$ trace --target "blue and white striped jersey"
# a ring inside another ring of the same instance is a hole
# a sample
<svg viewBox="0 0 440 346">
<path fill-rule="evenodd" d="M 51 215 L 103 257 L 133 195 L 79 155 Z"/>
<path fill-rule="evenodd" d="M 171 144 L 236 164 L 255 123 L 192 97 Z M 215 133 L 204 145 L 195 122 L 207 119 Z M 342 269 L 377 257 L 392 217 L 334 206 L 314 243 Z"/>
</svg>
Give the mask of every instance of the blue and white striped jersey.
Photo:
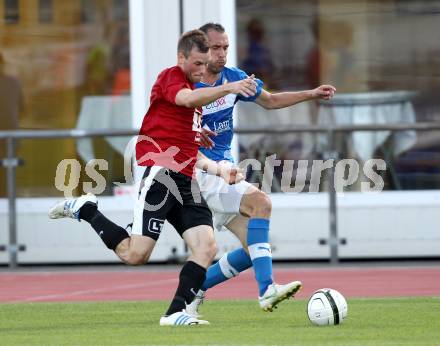
<svg viewBox="0 0 440 346">
<path fill-rule="evenodd" d="M 215 161 L 227 160 L 233 162 L 231 151 L 231 144 L 233 136 L 233 108 L 238 101 L 253 102 L 261 94 L 263 82 L 257 78 L 257 93 L 251 97 L 244 97 L 238 94 L 229 94 L 203 107 L 202 126 L 218 133 L 217 137 L 211 137 L 215 144 L 213 149 L 200 148 L 199 150 L 207 157 Z M 219 78 L 214 85 L 209 85 L 202 82 L 195 84 L 196 88 L 216 86 L 244 79 L 248 77 L 245 72 L 237 68 L 231 68 L 225 67 L 221 73 Z"/>
</svg>

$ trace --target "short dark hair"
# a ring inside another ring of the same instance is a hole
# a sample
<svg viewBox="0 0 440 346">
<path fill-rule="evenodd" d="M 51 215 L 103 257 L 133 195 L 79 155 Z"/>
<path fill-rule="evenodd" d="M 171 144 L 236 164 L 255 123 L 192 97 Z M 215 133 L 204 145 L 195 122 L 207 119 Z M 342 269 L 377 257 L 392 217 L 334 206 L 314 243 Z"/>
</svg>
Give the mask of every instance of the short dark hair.
<svg viewBox="0 0 440 346">
<path fill-rule="evenodd" d="M 220 33 L 224 33 L 225 32 L 225 28 L 220 24 L 219 23 L 215 23 L 209 22 L 200 27 L 199 30 L 203 31 L 206 35 L 211 29 Z"/>
<path fill-rule="evenodd" d="M 205 33 L 200 30 L 194 30 L 188 31 L 183 33 L 179 40 L 178 45 L 178 52 L 182 52 L 187 59 L 190 53 L 193 48 L 197 48 L 201 53 L 207 53 L 209 50 L 209 44 L 208 39 Z"/>
</svg>

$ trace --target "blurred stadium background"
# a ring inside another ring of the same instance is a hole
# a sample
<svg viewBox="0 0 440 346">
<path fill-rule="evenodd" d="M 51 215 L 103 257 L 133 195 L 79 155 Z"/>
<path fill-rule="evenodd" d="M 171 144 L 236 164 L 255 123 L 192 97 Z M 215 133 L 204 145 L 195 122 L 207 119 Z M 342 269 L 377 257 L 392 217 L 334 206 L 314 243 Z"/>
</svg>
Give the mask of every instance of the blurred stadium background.
<svg viewBox="0 0 440 346">
<path fill-rule="evenodd" d="M 0 0 L 0 49 L 3 72 L 0 76 L 0 130 L 32 130 L 31 136 L 45 129 L 59 135 L 61 130 L 137 130 L 147 107 L 149 91 L 159 71 L 175 63 L 175 45 L 180 33 L 209 21 L 220 22 L 226 27 L 230 39 L 229 66 L 237 65 L 263 79 L 269 91 L 309 89 L 323 83 L 332 83 L 339 90 L 333 102 L 326 105 L 310 102 L 287 109 L 267 112 L 253 104 L 240 104 L 236 113 L 236 127 L 264 129 L 273 126 L 386 125 L 428 123 L 435 127 L 440 118 L 437 91 L 439 87 L 440 49 L 437 37 L 440 1 L 392 0 L 325 1 L 249 0 L 204 1 L 200 0 L 139 1 L 111 0 Z M 2 132 L 0 151 L 3 165 L 0 169 L 0 264 L 117 263 L 116 257 L 105 249 L 86 225 L 69 222 L 49 222 L 46 216 L 48 207 L 63 195 L 54 182 L 57 165 L 64 159 L 79 159 L 81 171 L 74 195 L 94 187 L 85 171 L 86 163 L 95 158 L 105 159 L 109 165 L 99 171 L 108 183 L 100 195 L 102 209 L 121 223 L 129 223 L 131 215 L 130 187 L 118 187 L 113 182 L 124 182 L 123 152 L 130 137 L 56 138 L 27 138 L 14 141 L 17 161 L 7 160 L 7 133 Z M 382 193 L 360 193 L 362 177 L 336 197 L 338 249 L 338 259 L 438 258 L 440 246 L 438 219 L 440 204 L 440 130 L 418 132 L 404 131 L 346 132 L 335 135 L 335 147 L 339 158 L 355 158 L 361 166 L 370 158 L 386 159 L 387 170 L 381 174 L 386 186 Z M 325 134 L 306 132 L 283 135 L 271 135 L 263 133 L 239 135 L 235 145 L 237 159 L 254 158 L 264 161 L 272 153 L 282 160 L 295 160 L 291 173 L 296 177 L 299 159 L 310 161 L 306 186 L 302 193 L 280 193 L 281 167 L 275 170 L 271 196 L 274 206 L 272 229 L 273 257 L 279 260 L 327 260 L 331 254 L 328 184 L 324 175 L 319 193 L 307 193 L 312 160 L 328 158 Z M 170 231 L 162 235 L 151 261 L 175 260 L 185 256 L 187 251 L 177 235 Z M 220 254 L 238 245 L 231 235 L 219 233 Z M 12 164 L 9 192 L 8 196 L 7 164 Z M 259 174 L 249 174 L 250 181 L 260 182 Z"/>
</svg>

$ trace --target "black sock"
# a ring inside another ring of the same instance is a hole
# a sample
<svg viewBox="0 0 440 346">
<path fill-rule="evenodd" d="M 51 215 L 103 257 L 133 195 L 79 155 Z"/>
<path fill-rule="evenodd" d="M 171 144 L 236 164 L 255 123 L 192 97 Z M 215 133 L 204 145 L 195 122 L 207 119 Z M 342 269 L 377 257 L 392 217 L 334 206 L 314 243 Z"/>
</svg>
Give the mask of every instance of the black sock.
<svg viewBox="0 0 440 346">
<path fill-rule="evenodd" d="M 166 313 L 166 317 L 167 316 L 186 308 L 186 304 L 190 304 L 194 298 L 196 294 L 201 287 L 206 277 L 206 269 L 202 267 L 194 262 L 188 261 L 183 267 L 180 273 L 179 278 L 179 284 L 174 297 L 169 308 Z"/>
<path fill-rule="evenodd" d="M 102 213 L 97 210 L 97 206 L 93 204 L 86 204 L 80 209 L 80 213 L 79 215 L 80 219 L 84 220 L 91 224 L 91 225 L 95 231 L 100 237 L 106 246 L 110 249 L 114 251 L 119 243 L 130 236 L 125 229 L 117 225 L 105 217 Z"/>
<path fill-rule="evenodd" d="M 91 221 L 97 211 L 97 205 L 93 203 L 85 203 L 80 209 L 79 218 L 88 222 L 89 223 L 91 223 Z"/>
</svg>

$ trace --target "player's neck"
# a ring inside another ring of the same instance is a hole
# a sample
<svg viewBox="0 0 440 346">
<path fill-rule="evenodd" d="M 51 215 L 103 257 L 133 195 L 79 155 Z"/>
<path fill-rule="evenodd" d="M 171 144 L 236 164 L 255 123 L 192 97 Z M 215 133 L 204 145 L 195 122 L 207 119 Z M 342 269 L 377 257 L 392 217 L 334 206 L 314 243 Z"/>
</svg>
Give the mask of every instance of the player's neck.
<svg viewBox="0 0 440 346">
<path fill-rule="evenodd" d="M 209 85 L 214 85 L 216 82 L 220 77 L 221 73 L 211 73 L 210 71 L 206 71 L 204 75 L 203 74 L 202 82 Z"/>
</svg>

